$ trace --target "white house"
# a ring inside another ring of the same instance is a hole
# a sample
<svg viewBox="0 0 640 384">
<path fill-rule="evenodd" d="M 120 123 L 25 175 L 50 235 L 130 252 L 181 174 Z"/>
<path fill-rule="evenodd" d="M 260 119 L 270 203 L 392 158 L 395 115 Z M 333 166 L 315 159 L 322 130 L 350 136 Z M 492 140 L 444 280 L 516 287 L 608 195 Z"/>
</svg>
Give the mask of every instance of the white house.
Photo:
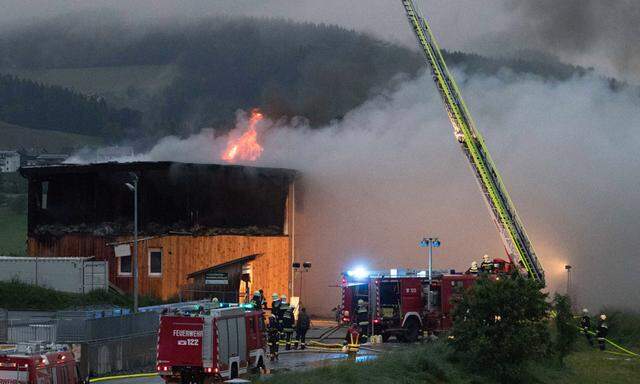
<svg viewBox="0 0 640 384">
<path fill-rule="evenodd" d="M 5 173 L 12 172 L 16 172 L 20 167 L 20 154 L 15 151 L 0 151 L 0 172 Z"/>
</svg>

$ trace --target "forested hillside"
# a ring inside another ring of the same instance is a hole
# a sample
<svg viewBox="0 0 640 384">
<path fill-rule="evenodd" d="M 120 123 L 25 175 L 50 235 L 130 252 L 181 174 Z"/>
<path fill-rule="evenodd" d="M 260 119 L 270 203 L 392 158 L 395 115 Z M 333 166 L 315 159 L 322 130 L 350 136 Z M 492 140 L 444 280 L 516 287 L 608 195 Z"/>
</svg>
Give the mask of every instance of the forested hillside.
<svg viewBox="0 0 640 384">
<path fill-rule="evenodd" d="M 0 75 L 0 121 L 35 129 L 51 130 L 107 137 L 112 136 L 122 137 L 126 132 L 139 128 L 141 120 L 141 113 L 127 108 L 116 109 L 108 106 L 105 100 L 98 96 L 86 96 L 58 86 L 42 85 L 29 80 L 22 79 L 8 75 Z"/>
<path fill-rule="evenodd" d="M 235 110 L 259 107 L 273 118 L 304 116 L 316 127 L 339 117 L 363 102 L 373 93 L 388 87 L 397 75 L 414 76 L 425 67 L 418 52 L 335 26 L 266 19 L 212 17 L 190 22 L 176 21 L 142 25 L 134 24 L 116 16 L 108 17 L 85 14 L 57 18 L 4 32 L 0 37 L 0 69 L 38 78 L 38 71 L 63 70 L 66 77 L 72 76 L 74 67 L 83 77 L 83 82 L 91 82 L 93 68 L 98 75 L 105 74 L 105 68 L 131 68 L 129 86 L 106 89 L 103 76 L 99 80 L 108 103 L 141 109 L 143 131 L 135 131 L 137 136 L 155 138 L 168 134 L 186 134 L 207 126 L 223 129 L 234 121 Z M 86 115 L 77 116 L 64 128 L 74 132 L 121 136 L 140 116 L 128 109 L 109 110 L 99 98 L 67 95 L 73 103 L 56 102 L 49 105 L 39 104 L 33 106 L 54 121 L 53 110 L 64 116 L 71 114 L 72 105 L 82 100 L 95 106 L 98 124 L 88 128 Z M 516 73 L 530 73 L 552 79 L 563 79 L 585 71 L 547 58 L 533 61 L 493 59 L 457 52 L 448 55 L 450 62 L 472 73 L 495 73 L 505 66 Z M 21 110 L 12 114 L 15 123 L 25 124 L 26 119 L 32 127 L 59 126 L 63 124 L 45 124 Z M 155 86 L 145 67 L 163 74 Z M 64 86 L 77 86 L 77 79 L 72 79 Z M 139 77 L 145 77 L 144 84 L 134 81 Z M 59 110 L 60 104 L 67 104 L 67 109 Z M 94 89 L 91 84 L 80 88 Z M 56 79 L 58 85 L 65 80 Z"/>
</svg>

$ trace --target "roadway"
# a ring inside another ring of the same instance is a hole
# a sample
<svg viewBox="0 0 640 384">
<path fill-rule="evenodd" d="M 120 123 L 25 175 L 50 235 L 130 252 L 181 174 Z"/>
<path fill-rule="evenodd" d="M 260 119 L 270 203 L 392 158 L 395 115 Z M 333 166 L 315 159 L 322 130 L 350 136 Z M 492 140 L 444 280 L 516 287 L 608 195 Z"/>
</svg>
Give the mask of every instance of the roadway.
<svg viewBox="0 0 640 384">
<path fill-rule="evenodd" d="M 275 362 L 266 361 L 267 365 L 272 374 L 276 374 L 280 372 L 295 371 L 320 367 L 338 363 L 338 362 L 350 360 L 356 363 L 363 362 L 371 359 L 375 359 L 380 353 L 401 347 L 403 344 L 391 343 L 387 343 L 362 347 L 356 355 L 348 355 L 339 351 L 312 349 L 311 347 L 305 350 L 293 350 L 287 351 L 280 347 L 280 354 L 279 361 Z M 330 344 L 340 343 L 344 339 L 346 332 L 344 328 L 333 331 L 335 323 L 326 322 L 314 322 L 306 337 L 308 341 L 312 340 L 319 341 Z M 155 377 L 119 379 L 102 382 L 112 384 L 163 384 L 163 380 L 156 376 Z"/>
</svg>

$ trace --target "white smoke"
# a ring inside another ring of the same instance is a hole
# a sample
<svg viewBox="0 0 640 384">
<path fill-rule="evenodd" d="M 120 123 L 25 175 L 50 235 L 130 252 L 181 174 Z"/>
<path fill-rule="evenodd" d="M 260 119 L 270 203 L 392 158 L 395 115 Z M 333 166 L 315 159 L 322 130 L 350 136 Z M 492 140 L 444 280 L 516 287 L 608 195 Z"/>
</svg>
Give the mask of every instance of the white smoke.
<svg viewBox="0 0 640 384">
<path fill-rule="evenodd" d="M 452 134 L 452 129 L 429 75 L 424 75 L 417 80 L 405 82 L 389 93 L 375 96 L 332 125 L 314 130 L 304 124 L 263 121 L 259 127 L 265 152 L 255 165 L 298 169 L 304 174 L 298 185 L 296 252 L 298 261 L 311 261 L 314 266 L 305 277 L 304 298 L 312 312 L 326 314 L 340 296 L 336 286 L 340 272 L 360 264 L 374 270 L 400 267 L 426 269 L 426 257 L 417 244 L 424 235 L 440 236 L 443 245 L 434 253 L 434 268 L 466 269 L 470 262 L 486 254 L 503 257 L 503 250 L 474 178 Z M 515 77 L 506 72 L 495 78 L 461 77 L 463 93 L 526 226 L 546 272 L 550 289 L 565 292 L 565 263 L 573 264 L 575 291 L 579 304 L 596 308 L 606 305 L 639 307 L 631 298 L 640 272 L 640 238 L 636 234 L 640 220 L 639 155 L 640 146 L 638 97 L 630 91 L 611 92 L 604 80 L 588 76 L 554 84 L 534 77 Z M 134 160 L 167 160 L 189 162 L 219 162 L 228 137 L 216 137 L 210 129 L 186 139 L 168 137 Z M 238 130 L 246 126 L 247 113 L 238 112 Z"/>
</svg>

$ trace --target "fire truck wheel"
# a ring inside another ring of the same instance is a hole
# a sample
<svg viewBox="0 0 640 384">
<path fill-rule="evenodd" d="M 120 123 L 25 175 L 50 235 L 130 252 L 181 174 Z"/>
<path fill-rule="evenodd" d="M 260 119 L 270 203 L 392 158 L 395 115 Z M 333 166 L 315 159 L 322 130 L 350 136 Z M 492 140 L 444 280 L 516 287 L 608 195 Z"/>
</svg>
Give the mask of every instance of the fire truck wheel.
<svg viewBox="0 0 640 384">
<path fill-rule="evenodd" d="M 231 368 L 230 379 L 233 379 L 238 378 L 238 367 L 237 363 L 233 363 Z"/>
<path fill-rule="evenodd" d="M 418 321 L 414 318 L 410 318 L 407 322 L 406 326 L 405 341 L 410 343 L 415 342 L 418 340 L 420 329 L 420 325 Z"/>
</svg>

